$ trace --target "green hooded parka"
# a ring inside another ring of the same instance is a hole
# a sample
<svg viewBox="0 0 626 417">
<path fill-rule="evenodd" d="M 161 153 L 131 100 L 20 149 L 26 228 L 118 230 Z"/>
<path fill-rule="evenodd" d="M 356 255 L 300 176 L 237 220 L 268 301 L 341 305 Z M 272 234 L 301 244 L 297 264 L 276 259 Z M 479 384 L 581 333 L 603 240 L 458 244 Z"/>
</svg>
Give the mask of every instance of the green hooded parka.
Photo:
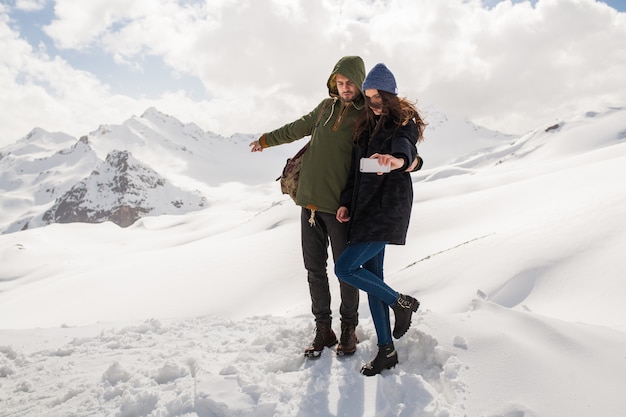
<svg viewBox="0 0 626 417">
<path fill-rule="evenodd" d="M 345 185 L 350 171 L 354 124 L 364 107 L 364 100 L 361 87 L 365 77 L 365 68 L 362 59 L 357 56 L 345 56 L 338 61 L 329 77 L 327 84 L 330 99 L 323 100 L 309 113 L 297 120 L 273 131 L 264 134 L 260 139 L 261 147 L 269 147 L 292 142 L 311 135 L 311 144 L 303 158 L 295 204 L 334 215 L 339 207 L 339 197 Z M 355 101 L 347 103 L 340 100 L 335 78 L 338 73 L 351 80 L 358 88 L 360 95 Z M 332 98 L 332 103 L 324 103 Z M 319 119 L 319 126 L 314 126 Z"/>
</svg>

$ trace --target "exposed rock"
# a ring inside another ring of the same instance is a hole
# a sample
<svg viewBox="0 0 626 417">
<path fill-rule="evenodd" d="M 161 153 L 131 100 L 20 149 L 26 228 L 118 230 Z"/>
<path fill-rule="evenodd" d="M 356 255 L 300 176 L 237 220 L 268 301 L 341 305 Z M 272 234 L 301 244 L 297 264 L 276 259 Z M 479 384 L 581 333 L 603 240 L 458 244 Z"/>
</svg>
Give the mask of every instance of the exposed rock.
<svg viewBox="0 0 626 417">
<path fill-rule="evenodd" d="M 164 196 L 177 196 L 169 200 L 169 205 L 174 208 L 170 212 L 178 210 L 187 211 L 183 202 L 187 202 L 197 209 L 204 206 L 206 200 L 201 196 L 177 188 L 171 185 L 155 171 L 139 162 L 127 151 L 113 151 L 107 156 L 105 161 L 86 178 L 78 183 L 56 200 L 54 205 L 42 215 L 43 224 L 76 222 L 95 223 L 111 221 L 122 227 L 130 226 L 138 219 L 152 213 L 161 215 L 164 210 L 153 204 L 162 200 Z"/>
</svg>

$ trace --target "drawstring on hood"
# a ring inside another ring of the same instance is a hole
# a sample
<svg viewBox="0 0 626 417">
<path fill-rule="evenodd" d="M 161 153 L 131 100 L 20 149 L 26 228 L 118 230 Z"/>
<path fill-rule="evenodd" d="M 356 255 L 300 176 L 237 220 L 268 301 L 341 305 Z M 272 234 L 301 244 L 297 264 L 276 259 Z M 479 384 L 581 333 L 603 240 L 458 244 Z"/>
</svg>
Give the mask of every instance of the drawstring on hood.
<svg viewBox="0 0 626 417">
<path fill-rule="evenodd" d="M 339 101 L 339 97 L 333 97 L 333 102 L 332 104 L 330 113 L 327 119 L 323 122 L 324 127 L 330 120 L 333 116 L 335 108 L 336 103 Z M 355 106 L 355 109 L 361 111 L 364 107 L 365 106 L 360 106 L 354 101 L 350 102 L 354 108 Z"/>
<path fill-rule="evenodd" d="M 336 102 L 339 100 L 338 97 L 333 97 L 333 102 L 331 107 L 331 111 L 329 116 L 325 121 L 323 124 L 325 126 L 332 117 L 334 113 L 334 110 Z"/>
</svg>

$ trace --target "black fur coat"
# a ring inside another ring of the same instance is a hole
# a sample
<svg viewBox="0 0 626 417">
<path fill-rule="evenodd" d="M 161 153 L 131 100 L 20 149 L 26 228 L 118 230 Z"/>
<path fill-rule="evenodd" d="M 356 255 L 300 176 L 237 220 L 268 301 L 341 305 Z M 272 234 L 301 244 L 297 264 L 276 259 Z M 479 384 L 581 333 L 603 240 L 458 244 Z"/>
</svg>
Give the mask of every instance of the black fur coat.
<svg viewBox="0 0 626 417">
<path fill-rule="evenodd" d="M 368 141 L 368 137 L 362 137 L 352 150 L 352 168 L 345 188 L 340 197 L 340 205 L 348 208 L 350 216 L 348 238 L 348 243 L 382 241 L 392 244 L 405 244 L 412 206 L 413 198 L 412 179 L 406 169 L 413 162 L 417 155 L 418 129 L 411 119 L 406 125 L 398 126 L 392 123 L 381 127 L 377 134 Z M 405 159 L 405 163 L 403 167 L 382 175 L 374 173 L 361 173 L 359 169 L 359 160 L 370 156 L 375 153 L 388 154 Z"/>
</svg>

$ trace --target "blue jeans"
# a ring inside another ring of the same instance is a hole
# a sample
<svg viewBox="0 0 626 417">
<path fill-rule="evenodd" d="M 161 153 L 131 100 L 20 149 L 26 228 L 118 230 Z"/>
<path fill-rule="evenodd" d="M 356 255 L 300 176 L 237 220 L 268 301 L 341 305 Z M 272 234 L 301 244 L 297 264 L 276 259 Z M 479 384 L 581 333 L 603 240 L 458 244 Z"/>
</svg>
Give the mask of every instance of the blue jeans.
<svg viewBox="0 0 626 417">
<path fill-rule="evenodd" d="M 379 346 L 392 343 L 389 306 L 397 301 L 399 294 L 384 282 L 383 271 L 383 265 L 386 242 L 363 242 L 348 245 L 335 263 L 335 273 L 339 279 L 366 292 L 368 296 L 370 310 L 377 334 Z"/>
</svg>

